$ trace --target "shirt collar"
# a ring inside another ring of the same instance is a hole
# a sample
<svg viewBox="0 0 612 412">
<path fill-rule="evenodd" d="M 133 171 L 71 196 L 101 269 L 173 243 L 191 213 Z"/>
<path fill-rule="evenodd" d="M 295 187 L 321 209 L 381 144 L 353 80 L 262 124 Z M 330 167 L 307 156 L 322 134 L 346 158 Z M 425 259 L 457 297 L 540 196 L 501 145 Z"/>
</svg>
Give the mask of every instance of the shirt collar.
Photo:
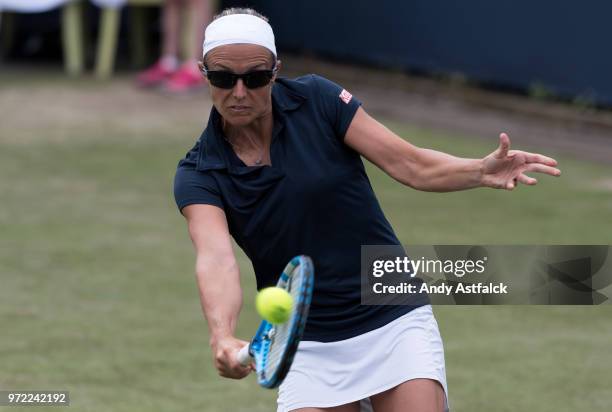
<svg viewBox="0 0 612 412">
<path fill-rule="evenodd" d="M 221 116 L 213 105 L 210 113 L 208 123 L 203 133 L 200 138 L 200 142 L 196 169 L 200 171 L 223 169 L 229 167 L 229 161 L 223 149 L 223 136 L 220 124 Z"/>
<path fill-rule="evenodd" d="M 231 164 L 224 147 L 225 143 L 221 126 L 221 116 L 214 106 L 211 110 L 207 126 L 200 138 L 200 144 L 197 165 L 197 170 L 202 171 L 210 170 L 231 169 Z M 274 116 L 279 116 L 282 118 L 274 120 L 284 123 L 284 116 L 286 112 L 297 110 L 306 99 L 305 96 L 294 88 L 288 86 L 293 81 L 282 78 L 278 78 L 272 89 L 272 102 L 274 110 Z"/>
<path fill-rule="evenodd" d="M 297 82 L 284 78 L 278 78 L 275 83 L 272 90 L 272 96 L 273 102 L 279 110 L 285 112 L 297 109 L 306 99 L 305 95 L 294 86 L 298 84 Z"/>
</svg>

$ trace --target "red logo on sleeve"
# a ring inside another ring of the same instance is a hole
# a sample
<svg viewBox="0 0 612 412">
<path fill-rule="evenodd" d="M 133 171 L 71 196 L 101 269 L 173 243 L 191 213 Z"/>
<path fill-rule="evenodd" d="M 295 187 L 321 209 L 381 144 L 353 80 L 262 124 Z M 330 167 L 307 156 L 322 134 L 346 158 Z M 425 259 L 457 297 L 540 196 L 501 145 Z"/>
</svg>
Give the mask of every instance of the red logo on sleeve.
<svg viewBox="0 0 612 412">
<path fill-rule="evenodd" d="M 347 104 L 351 101 L 352 97 L 352 94 L 350 93 L 345 89 L 343 89 L 339 96 L 340 99 L 346 104 Z"/>
</svg>

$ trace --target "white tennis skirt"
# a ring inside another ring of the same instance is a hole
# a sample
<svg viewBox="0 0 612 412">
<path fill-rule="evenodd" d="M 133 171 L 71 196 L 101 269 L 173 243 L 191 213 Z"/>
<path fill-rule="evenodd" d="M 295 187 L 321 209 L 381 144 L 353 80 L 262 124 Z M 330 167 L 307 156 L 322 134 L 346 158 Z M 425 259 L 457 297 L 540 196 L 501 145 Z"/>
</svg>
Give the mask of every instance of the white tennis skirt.
<svg viewBox="0 0 612 412">
<path fill-rule="evenodd" d="M 355 337 L 340 341 L 326 343 L 311 341 L 301 341 L 299 347 L 288 375 L 279 388 L 278 399 L 278 412 L 287 412 L 304 407 L 331 407 L 360 401 L 362 412 L 371 411 L 370 396 L 383 392 L 411 379 L 424 378 L 436 380 L 443 386 L 446 396 L 446 408 L 448 412 L 448 396 L 443 346 L 437 323 L 433 315 L 431 304 L 413 310 L 384 326 Z"/>
</svg>

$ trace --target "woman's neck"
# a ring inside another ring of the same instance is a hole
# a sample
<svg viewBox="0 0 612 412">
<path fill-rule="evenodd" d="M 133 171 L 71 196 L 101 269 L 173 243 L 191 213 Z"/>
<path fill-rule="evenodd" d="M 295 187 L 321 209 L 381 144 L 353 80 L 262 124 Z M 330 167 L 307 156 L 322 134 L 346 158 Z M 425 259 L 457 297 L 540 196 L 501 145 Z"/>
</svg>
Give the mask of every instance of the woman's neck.
<svg viewBox="0 0 612 412">
<path fill-rule="evenodd" d="M 247 140 L 253 141 L 259 143 L 269 143 L 271 139 L 273 124 L 273 120 L 272 111 L 256 119 L 248 125 L 242 126 L 233 125 L 223 120 L 222 123 L 222 128 L 225 135 L 231 141 L 239 144 L 244 141 Z"/>
<path fill-rule="evenodd" d="M 264 164 L 270 164 L 269 151 L 272 137 L 273 121 L 272 111 L 245 126 L 237 126 L 229 124 L 223 120 L 222 124 L 223 132 L 234 151 L 245 163 L 257 165 Z"/>
</svg>

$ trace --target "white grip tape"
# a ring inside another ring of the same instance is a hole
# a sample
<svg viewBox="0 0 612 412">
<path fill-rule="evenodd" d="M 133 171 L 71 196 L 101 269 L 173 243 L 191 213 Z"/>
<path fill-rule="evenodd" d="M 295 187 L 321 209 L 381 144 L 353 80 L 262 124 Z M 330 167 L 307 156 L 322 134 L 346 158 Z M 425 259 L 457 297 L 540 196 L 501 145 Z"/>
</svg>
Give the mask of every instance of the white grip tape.
<svg viewBox="0 0 612 412">
<path fill-rule="evenodd" d="M 251 363 L 252 359 L 249 353 L 249 345 L 247 344 L 238 352 L 237 356 L 237 360 L 244 366 L 245 366 Z"/>
</svg>

